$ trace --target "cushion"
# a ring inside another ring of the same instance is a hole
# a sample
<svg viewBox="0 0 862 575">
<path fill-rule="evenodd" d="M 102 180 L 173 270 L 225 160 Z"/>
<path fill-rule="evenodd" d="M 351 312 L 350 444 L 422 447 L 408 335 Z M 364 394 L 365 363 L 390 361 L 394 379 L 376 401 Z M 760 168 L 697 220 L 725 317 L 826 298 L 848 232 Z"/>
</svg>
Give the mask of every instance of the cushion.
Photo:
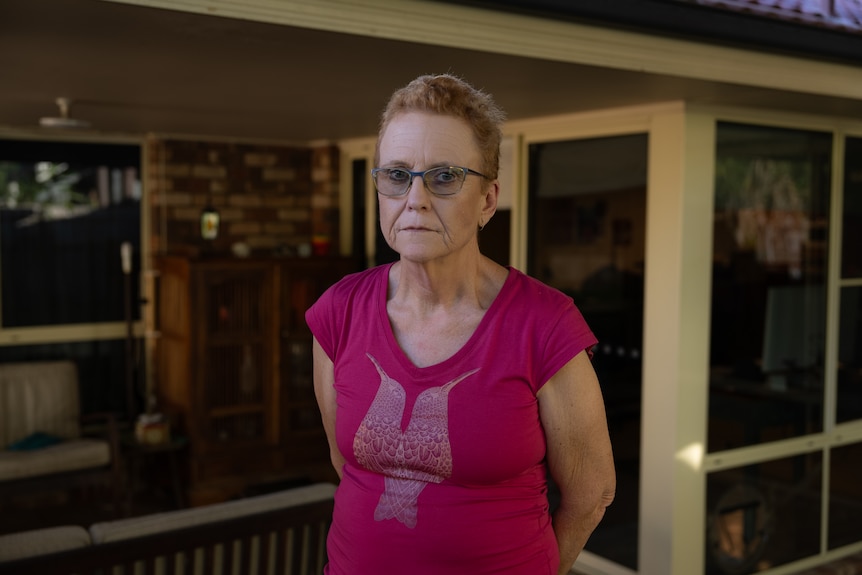
<svg viewBox="0 0 862 575">
<path fill-rule="evenodd" d="M 54 435 L 41 432 L 35 432 L 25 438 L 10 445 L 6 448 L 11 451 L 25 451 L 44 448 L 62 442 L 63 439 Z"/>
<path fill-rule="evenodd" d="M 238 517 L 330 499 L 334 496 L 335 486 L 329 483 L 318 483 L 312 485 L 288 489 L 279 492 L 199 507 L 93 524 L 90 528 L 90 535 L 94 543 L 103 543 L 133 538 Z"/>
<path fill-rule="evenodd" d="M 26 478 L 77 470 L 105 466 L 111 463 L 111 456 L 110 447 L 107 441 L 92 439 L 78 439 L 63 442 L 36 450 L 12 451 L 0 451 L 0 481 Z"/>
<path fill-rule="evenodd" d="M 5 449 L 8 445 L 21 440 L 36 432 L 42 432 L 66 439 L 73 439 L 80 436 L 80 406 L 76 364 L 70 361 L 37 361 L 33 362 L 0 363 L 0 449 Z"/>
<path fill-rule="evenodd" d="M 85 547 L 91 544 L 90 536 L 86 529 L 80 526 L 59 526 L 3 535 L 0 535 L 0 562 L 13 560 Z"/>
</svg>

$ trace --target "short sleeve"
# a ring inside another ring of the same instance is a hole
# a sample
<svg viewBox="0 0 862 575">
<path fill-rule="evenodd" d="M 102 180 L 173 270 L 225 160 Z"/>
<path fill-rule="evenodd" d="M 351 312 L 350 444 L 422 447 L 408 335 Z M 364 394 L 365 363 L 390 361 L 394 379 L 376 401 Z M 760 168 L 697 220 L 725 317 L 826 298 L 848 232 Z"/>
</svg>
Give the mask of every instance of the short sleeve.
<svg viewBox="0 0 862 575">
<path fill-rule="evenodd" d="M 572 359 L 584 350 L 591 354 L 597 340 L 578 308 L 574 304 L 571 299 L 566 298 L 557 321 L 546 333 L 545 346 L 538 379 L 540 387 L 549 380 L 564 366 Z"/>
<path fill-rule="evenodd" d="M 364 317 L 362 313 L 355 310 L 369 310 L 373 305 L 378 292 L 376 290 L 381 281 L 385 282 L 388 268 L 383 265 L 360 272 L 347 275 L 326 290 L 306 312 L 305 317 L 307 325 L 327 356 L 334 362 L 345 337 L 345 328 L 353 317 Z"/>
</svg>

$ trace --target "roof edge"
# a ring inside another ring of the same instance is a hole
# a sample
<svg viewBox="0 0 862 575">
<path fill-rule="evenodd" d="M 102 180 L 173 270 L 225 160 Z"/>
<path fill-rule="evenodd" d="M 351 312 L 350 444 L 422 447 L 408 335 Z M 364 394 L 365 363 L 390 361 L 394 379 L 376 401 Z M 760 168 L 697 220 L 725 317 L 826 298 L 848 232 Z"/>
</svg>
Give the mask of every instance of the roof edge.
<svg viewBox="0 0 862 575">
<path fill-rule="evenodd" d="M 816 23 L 808 19 L 781 19 L 753 11 L 743 12 L 720 6 L 721 2 L 713 0 L 702 3 L 679 0 L 606 0 L 602 2 L 585 0 L 439 0 L 445 2 L 504 12 L 511 12 L 538 17 L 627 29 L 633 31 L 658 33 L 683 39 L 774 52 L 793 56 L 827 60 L 848 64 L 862 65 L 862 31 L 854 33 L 838 27 L 826 27 L 823 22 Z"/>
</svg>

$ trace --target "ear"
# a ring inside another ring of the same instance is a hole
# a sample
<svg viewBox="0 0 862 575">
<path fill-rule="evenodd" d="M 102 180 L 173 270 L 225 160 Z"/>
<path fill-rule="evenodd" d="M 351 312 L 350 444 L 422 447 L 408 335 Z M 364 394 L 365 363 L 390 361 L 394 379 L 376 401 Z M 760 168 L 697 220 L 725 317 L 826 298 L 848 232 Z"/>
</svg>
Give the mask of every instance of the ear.
<svg viewBox="0 0 862 575">
<path fill-rule="evenodd" d="M 483 201 L 480 219 L 482 221 L 486 224 L 493 216 L 496 212 L 500 189 L 499 180 L 495 179 L 489 183 L 483 195 Z"/>
</svg>

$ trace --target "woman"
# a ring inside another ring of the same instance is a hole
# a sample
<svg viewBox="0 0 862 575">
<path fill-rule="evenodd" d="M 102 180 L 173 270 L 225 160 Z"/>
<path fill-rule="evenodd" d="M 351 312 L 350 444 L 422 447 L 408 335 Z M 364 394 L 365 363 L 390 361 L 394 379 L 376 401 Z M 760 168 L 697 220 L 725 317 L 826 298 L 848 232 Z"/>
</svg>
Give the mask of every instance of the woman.
<svg viewBox="0 0 862 575">
<path fill-rule="evenodd" d="M 464 574 L 549 575 L 567 573 L 613 498 L 615 486 L 613 461 L 600 389 L 587 351 L 597 342 L 570 298 L 513 269 L 502 267 L 479 253 L 478 233 L 495 213 L 499 191 L 498 168 L 503 114 L 489 96 L 451 75 L 422 76 L 393 94 L 381 121 L 373 175 L 380 202 L 380 226 L 390 246 L 401 255 L 399 261 L 348 276 L 327 291 L 306 314 L 314 338 L 314 385 L 330 447 L 332 462 L 340 478 L 328 544 L 328 575 Z M 561 491 L 562 501 L 552 520 L 548 512 L 546 466 Z"/>
</svg>

